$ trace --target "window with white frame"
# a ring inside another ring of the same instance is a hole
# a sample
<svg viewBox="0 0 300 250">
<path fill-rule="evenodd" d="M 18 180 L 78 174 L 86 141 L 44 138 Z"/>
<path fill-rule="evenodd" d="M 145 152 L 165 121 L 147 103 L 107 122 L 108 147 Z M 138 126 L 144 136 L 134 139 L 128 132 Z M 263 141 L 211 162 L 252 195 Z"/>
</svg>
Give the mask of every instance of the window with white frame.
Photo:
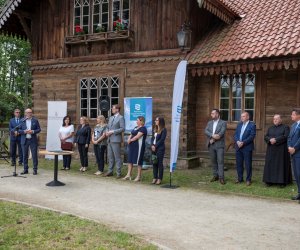
<svg viewBox="0 0 300 250">
<path fill-rule="evenodd" d="M 119 30 L 128 30 L 129 26 L 130 16 L 130 0 L 74 0 L 74 6 L 73 23 L 74 27 L 73 31 L 75 35 L 82 34 L 92 34 L 101 32 L 105 32 Z"/>
<path fill-rule="evenodd" d="M 222 119 L 230 122 L 234 122 L 239 121 L 242 111 L 247 111 L 250 115 L 250 119 L 253 120 L 255 116 L 255 74 L 249 73 L 245 74 L 221 75 L 220 80 L 220 110 L 222 115 Z"/>
<path fill-rule="evenodd" d="M 106 76 L 108 77 L 92 78 L 84 78 L 80 80 L 80 116 L 86 116 L 90 118 L 97 118 L 98 115 L 103 115 L 107 117 L 111 115 L 111 111 L 100 111 L 99 101 L 100 97 L 109 97 L 110 107 L 115 104 L 119 104 L 119 91 L 120 81 L 118 76 L 112 76 L 114 77 Z"/>
</svg>

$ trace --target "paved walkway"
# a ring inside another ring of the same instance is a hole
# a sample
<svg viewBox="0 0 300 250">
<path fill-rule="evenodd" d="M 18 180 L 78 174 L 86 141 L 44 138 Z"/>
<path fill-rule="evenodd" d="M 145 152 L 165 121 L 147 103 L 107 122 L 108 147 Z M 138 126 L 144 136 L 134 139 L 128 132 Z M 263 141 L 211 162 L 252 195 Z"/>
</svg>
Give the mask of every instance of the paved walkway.
<svg viewBox="0 0 300 250">
<path fill-rule="evenodd" d="M 53 179 L 53 172 L 45 170 L 40 170 L 37 176 L 29 175 L 26 179 L 14 177 L 0 179 L 0 198 L 24 202 L 70 213 L 95 220 L 120 230 L 139 235 L 164 249 L 278 249 L 299 249 L 300 243 L 300 204 L 292 202 L 282 202 L 234 196 L 213 194 L 188 190 L 181 188 L 174 190 L 164 189 L 157 186 L 137 184 L 111 178 L 95 177 L 71 174 L 67 172 L 59 171 L 59 180 L 67 184 L 60 187 L 49 187 L 44 185 Z M 0 165 L 0 176 L 10 174 L 12 169 L 8 166 Z"/>
</svg>

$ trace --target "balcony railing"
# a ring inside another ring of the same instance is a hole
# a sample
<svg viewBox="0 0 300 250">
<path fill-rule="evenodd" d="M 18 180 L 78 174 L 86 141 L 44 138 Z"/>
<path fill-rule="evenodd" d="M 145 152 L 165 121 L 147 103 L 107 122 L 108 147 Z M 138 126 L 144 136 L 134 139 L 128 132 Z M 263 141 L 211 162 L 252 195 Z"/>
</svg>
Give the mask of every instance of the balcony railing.
<svg viewBox="0 0 300 250">
<path fill-rule="evenodd" d="M 68 36 L 65 37 L 65 44 L 77 44 L 94 42 L 101 41 L 113 40 L 124 39 L 128 39 L 130 34 L 129 30 L 120 30 L 122 31 L 117 31 L 103 32 L 91 34 L 78 35 Z"/>
</svg>

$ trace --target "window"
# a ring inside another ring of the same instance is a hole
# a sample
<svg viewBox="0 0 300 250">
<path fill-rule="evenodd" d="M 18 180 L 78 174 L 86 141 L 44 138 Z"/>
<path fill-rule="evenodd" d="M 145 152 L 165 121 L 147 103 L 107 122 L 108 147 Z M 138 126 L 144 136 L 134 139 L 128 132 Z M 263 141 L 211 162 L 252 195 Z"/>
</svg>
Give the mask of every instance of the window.
<svg viewBox="0 0 300 250">
<path fill-rule="evenodd" d="M 255 112 L 255 74 L 251 74 L 247 73 L 249 74 L 221 75 L 220 82 L 220 110 L 222 114 L 222 119 L 232 122 L 239 121 L 242 111 L 247 111 L 250 115 L 250 119 L 253 120 Z"/>
<path fill-rule="evenodd" d="M 119 77 L 116 76 L 112 77 L 88 78 L 80 79 L 80 116 L 86 116 L 90 118 L 95 118 L 101 114 L 107 117 L 111 115 L 110 112 L 112 111 L 101 111 L 99 106 L 99 102 L 100 96 L 108 96 L 110 101 L 110 106 L 119 103 L 119 88 L 120 84 Z"/>
<path fill-rule="evenodd" d="M 112 31 L 117 30 L 128 30 L 129 26 L 130 0 L 74 0 L 74 21 L 73 19 L 74 28 L 73 30 L 74 34 L 91 34 L 95 33 Z"/>
</svg>

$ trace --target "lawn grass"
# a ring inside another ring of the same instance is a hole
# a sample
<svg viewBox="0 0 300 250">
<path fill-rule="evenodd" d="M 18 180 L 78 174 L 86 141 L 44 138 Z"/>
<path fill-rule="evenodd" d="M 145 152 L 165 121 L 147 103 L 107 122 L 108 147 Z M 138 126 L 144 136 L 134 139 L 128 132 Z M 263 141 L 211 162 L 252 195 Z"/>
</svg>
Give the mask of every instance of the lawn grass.
<svg viewBox="0 0 300 250">
<path fill-rule="evenodd" d="M 295 184 L 288 185 L 284 189 L 277 186 L 266 187 L 262 180 L 263 170 L 258 168 L 253 168 L 252 185 L 247 187 L 245 183 L 239 184 L 235 184 L 236 176 L 236 171 L 233 165 L 225 172 L 225 177 L 226 185 L 220 185 L 219 182 L 215 182 L 211 183 L 210 180 L 212 177 L 212 170 L 208 167 L 200 167 L 195 169 L 183 170 L 176 170 L 172 175 L 172 185 L 180 186 L 180 188 L 184 188 L 202 191 L 243 195 L 261 197 L 276 198 L 274 199 L 289 200 L 291 196 L 297 195 L 297 188 Z M 104 177 L 92 175 L 97 169 L 94 161 L 90 161 L 88 170 L 84 173 L 79 172 L 80 165 L 78 160 L 72 158 L 72 166 L 70 172 L 74 174 L 79 174 L 92 177 L 93 178 L 104 178 Z M 150 185 L 152 178 L 152 168 L 143 171 L 143 175 L 141 184 Z M 48 169 L 53 171 L 53 161 L 41 159 L 39 165 L 41 168 Z M 163 184 L 168 184 L 170 178 L 169 169 L 165 169 Z M 125 165 L 122 169 L 122 175 L 125 176 L 127 172 L 127 168 Z M 135 178 L 137 170 L 134 167 L 133 176 Z M 59 170 L 62 165 L 62 161 L 59 161 Z M 131 180 L 132 185 L 137 184 L 132 181 Z M 107 171 L 107 165 L 104 170 Z"/>
<path fill-rule="evenodd" d="M 143 249 L 148 250 L 157 249 L 157 247 L 146 242 L 132 235 L 118 231 L 112 231 L 107 227 L 95 222 L 78 218 L 74 216 L 27 206 L 8 202 L 0 201 L 0 249 L 89 249 Z"/>
</svg>

